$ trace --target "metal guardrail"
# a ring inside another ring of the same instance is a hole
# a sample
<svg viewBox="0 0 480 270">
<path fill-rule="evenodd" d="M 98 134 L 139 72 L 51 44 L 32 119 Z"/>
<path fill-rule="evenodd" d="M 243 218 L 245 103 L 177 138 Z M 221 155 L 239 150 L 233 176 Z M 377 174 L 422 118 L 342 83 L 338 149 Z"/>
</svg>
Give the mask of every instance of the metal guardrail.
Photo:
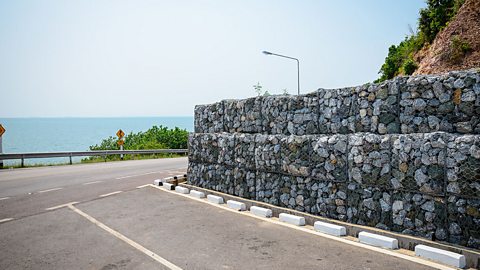
<svg viewBox="0 0 480 270">
<path fill-rule="evenodd" d="M 72 157 L 91 156 L 102 156 L 106 159 L 107 155 L 133 155 L 150 154 L 169 153 L 173 153 L 184 154 L 188 153 L 188 149 L 155 149 L 151 150 L 112 150 L 92 151 L 58 152 L 50 152 L 28 153 L 20 153 L 0 154 L 0 160 L 5 160 L 20 159 L 22 168 L 24 165 L 24 159 L 43 158 L 68 157 L 70 158 L 70 164 L 72 164 Z"/>
</svg>

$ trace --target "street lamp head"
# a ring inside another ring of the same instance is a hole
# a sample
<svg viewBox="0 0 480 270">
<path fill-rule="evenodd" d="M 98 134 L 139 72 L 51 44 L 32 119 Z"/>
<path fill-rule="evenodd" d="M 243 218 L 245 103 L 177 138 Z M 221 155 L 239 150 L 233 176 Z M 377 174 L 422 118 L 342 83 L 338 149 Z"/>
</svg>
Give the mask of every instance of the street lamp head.
<svg viewBox="0 0 480 270">
<path fill-rule="evenodd" d="M 272 53 L 267 51 L 263 51 L 262 53 L 266 55 L 272 55 Z"/>
</svg>

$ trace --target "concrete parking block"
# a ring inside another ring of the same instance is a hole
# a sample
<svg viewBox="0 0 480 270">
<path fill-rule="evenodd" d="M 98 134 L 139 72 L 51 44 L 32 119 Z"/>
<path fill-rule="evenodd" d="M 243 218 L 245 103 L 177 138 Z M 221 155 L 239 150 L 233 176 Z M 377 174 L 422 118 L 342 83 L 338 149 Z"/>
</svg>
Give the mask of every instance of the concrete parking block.
<svg viewBox="0 0 480 270">
<path fill-rule="evenodd" d="M 176 192 L 183 194 L 189 194 L 189 189 L 184 187 L 178 186 L 176 186 L 175 189 Z"/>
<path fill-rule="evenodd" d="M 209 194 L 208 196 L 207 194 L 207 200 L 210 202 L 217 204 L 223 204 L 224 202 L 223 198 L 219 196 Z"/>
<path fill-rule="evenodd" d="M 466 261 L 465 256 L 457 253 L 447 251 L 440 249 L 427 246 L 423 245 L 419 245 L 415 246 L 415 255 L 417 256 L 425 258 L 442 263 L 456 267 L 460 268 L 464 268 L 466 265 Z"/>
<path fill-rule="evenodd" d="M 268 218 L 272 217 L 272 210 L 266 208 L 255 206 L 251 206 L 250 208 L 250 212 L 255 215 L 263 217 Z"/>
<path fill-rule="evenodd" d="M 366 232 L 360 232 L 358 238 L 360 242 L 370 245 L 389 249 L 398 249 L 398 240 L 396 239 L 380 235 L 370 233 Z"/>
<path fill-rule="evenodd" d="M 305 218 L 285 213 L 281 213 L 279 216 L 279 220 L 290 224 L 300 226 L 304 226 L 305 224 Z"/>
<path fill-rule="evenodd" d="M 172 184 L 168 183 L 164 182 L 166 183 L 163 183 L 163 187 L 168 190 L 174 190 L 175 186 Z"/>
<path fill-rule="evenodd" d="M 346 234 L 346 228 L 343 226 L 336 225 L 324 222 L 318 221 L 317 220 L 314 224 L 314 229 L 317 231 L 327 234 L 337 236 L 345 236 Z"/>
<path fill-rule="evenodd" d="M 154 181 L 154 185 L 158 186 L 162 186 L 163 184 L 162 180 L 160 179 L 155 179 Z"/>
<path fill-rule="evenodd" d="M 232 200 L 228 200 L 227 202 L 227 206 L 230 208 L 240 211 L 244 211 L 246 210 L 246 206 L 245 203 L 240 202 Z"/>
<path fill-rule="evenodd" d="M 205 194 L 202 192 L 194 190 L 191 190 L 190 192 L 190 196 L 197 198 L 205 198 Z"/>
</svg>

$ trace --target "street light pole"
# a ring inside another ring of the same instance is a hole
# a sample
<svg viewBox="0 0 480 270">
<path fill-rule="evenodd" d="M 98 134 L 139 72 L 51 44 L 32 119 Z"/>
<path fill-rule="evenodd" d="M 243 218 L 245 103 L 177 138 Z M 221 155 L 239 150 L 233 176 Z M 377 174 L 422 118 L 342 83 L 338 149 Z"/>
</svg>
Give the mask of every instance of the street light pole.
<svg viewBox="0 0 480 270">
<path fill-rule="evenodd" d="M 283 55 L 270 52 L 266 51 L 261 52 L 264 53 L 266 55 L 272 55 L 281 57 L 291 59 L 297 61 L 297 88 L 298 96 L 300 93 L 300 78 L 299 63 L 299 59 L 292 57 Z"/>
</svg>

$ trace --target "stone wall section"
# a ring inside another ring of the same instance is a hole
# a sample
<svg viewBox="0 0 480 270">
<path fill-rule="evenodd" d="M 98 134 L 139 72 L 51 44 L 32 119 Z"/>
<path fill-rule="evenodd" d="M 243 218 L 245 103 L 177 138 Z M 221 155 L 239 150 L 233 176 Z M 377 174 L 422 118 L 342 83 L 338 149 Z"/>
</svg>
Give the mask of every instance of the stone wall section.
<svg viewBox="0 0 480 270">
<path fill-rule="evenodd" d="M 243 100 L 226 100 L 213 104 L 195 106 L 195 132 L 189 135 L 189 155 L 188 182 L 193 185 L 335 219 L 462 245 L 480 249 L 480 70 L 470 70 L 435 76 L 400 77 L 383 83 L 336 89 L 322 89 L 306 95 L 256 97 Z"/>
</svg>

